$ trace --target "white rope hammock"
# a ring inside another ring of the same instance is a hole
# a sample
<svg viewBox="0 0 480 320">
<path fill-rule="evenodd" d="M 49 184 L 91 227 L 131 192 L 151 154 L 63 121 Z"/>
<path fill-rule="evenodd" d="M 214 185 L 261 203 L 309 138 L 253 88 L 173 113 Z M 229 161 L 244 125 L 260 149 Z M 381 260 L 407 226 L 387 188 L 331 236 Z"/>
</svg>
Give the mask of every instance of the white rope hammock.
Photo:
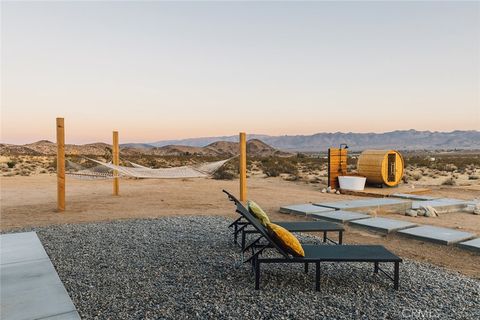
<svg viewBox="0 0 480 320">
<path fill-rule="evenodd" d="M 104 162 L 89 158 L 85 158 L 98 164 L 98 166 L 92 168 L 79 170 L 75 172 L 67 172 L 67 174 L 77 178 L 86 179 L 109 179 L 117 176 L 122 177 L 126 177 L 148 179 L 172 179 L 195 178 L 206 178 L 211 176 L 227 162 L 236 157 L 233 157 L 228 159 L 214 162 L 209 162 L 197 165 L 189 166 L 184 166 L 168 168 L 160 168 L 156 169 L 150 168 L 137 164 L 131 162 L 132 167 L 120 166 Z M 72 166 L 77 168 L 81 165 L 75 164 Z"/>
</svg>

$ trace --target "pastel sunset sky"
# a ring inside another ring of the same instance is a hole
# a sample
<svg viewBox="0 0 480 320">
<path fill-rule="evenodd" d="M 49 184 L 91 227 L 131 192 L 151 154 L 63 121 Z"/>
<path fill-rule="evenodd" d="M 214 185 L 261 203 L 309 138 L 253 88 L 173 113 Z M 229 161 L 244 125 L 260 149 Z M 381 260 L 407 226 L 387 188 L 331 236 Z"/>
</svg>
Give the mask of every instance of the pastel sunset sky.
<svg viewBox="0 0 480 320">
<path fill-rule="evenodd" d="M 381 132 L 404 129 L 448 131 L 480 130 L 480 2 L 118 2 L 1 2 L 1 142 L 26 143 L 42 139 L 55 140 L 55 117 L 65 116 L 67 143 L 110 142 L 112 130 L 119 130 L 121 142 L 148 142 L 167 139 L 236 134 L 240 131 L 275 135 L 326 132 Z"/>
</svg>

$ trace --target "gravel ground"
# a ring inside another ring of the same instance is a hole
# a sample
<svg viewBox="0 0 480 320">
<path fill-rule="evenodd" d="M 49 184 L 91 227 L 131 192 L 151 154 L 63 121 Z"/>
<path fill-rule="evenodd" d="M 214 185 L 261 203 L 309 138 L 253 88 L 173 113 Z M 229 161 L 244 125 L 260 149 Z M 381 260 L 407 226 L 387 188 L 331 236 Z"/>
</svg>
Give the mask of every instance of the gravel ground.
<svg viewBox="0 0 480 320">
<path fill-rule="evenodd" d="M 254 291 L 254 278 L 245 264 L 236 270 L 235 263 L 240 257 L 227 226 L 229 221 L 222 217 L 170 217 L 147 220 L 134 220 L 100 223 L 52 226 L 36 230 L 73 301 L 83 319 L 315 319 L 480 319 L 480 282 L 430 265 L 407 261 L 401 264 L 400 291 L 394 291 L 392 282 L 379 274 L 375 275 L 371 264 L 324 264 L 322 270 L 321 293 L 314 292 L 314 268 L 307 274 L 303 274 L 303 265 L 262 265 L 261 291 Z M 303 240 L 319 241 L 303 234 Z"/>
</svg>

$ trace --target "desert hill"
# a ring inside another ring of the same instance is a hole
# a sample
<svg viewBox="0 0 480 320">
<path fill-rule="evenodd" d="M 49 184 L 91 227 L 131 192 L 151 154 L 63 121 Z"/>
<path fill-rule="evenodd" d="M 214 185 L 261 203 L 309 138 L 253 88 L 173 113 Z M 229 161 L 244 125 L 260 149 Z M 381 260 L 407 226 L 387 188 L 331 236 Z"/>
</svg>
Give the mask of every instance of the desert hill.
<svg viewBox="0 0 480 320">
<path fill-rule="evenodd" d="M 0 144 L 0 154 L 4 156 L 15 155 L 20 155 L 39 156 L 43 154 L 23 145 L 4 144 Z"/>
<path fill-rule="evenodd" d="M 65 144 L 65 153 L 71 155 L 90 155 L 101 156 L 105 154 L 106 148 L 110 148 L 111 146 L 105 143 L 92 143 L 90 144 L 81 145 L 69 144 Z M 57 151 L 56 147 L 56 143 L 46 140 L 41 140 L 36 142 L 24 145 L 23 147 L 30 149 L 36 152 L 41 155 L 56 155 Z"/>
<path fill-rule="evenodd" d="M 181 156 L 185 155 L 206 156 L 214 157 L 221 156 L 233 156 L 238 154 L 239 146 L 237 142 L 218 141 L 203 147 L 179 145 L 168 145 L 160 147 L 156 147 L 140 144 L 128 144 L 120 147 L 121 155 L 144 155 L 167 156 Z M 0 144 L 0 153 L 3 155 L 24 155 L 39 156 L 43 155 L 50 156 L 56 155 L 57 151 L 55 143 L 47 140 L 42 140 L 24 145 Z M 70 155 L 97 156 L 103 156 L 111 152 L 111 145 L 104 143 L 93 143 L 81 145 L 69 144 L 65 145 L 65 154 Z M 257 139 L 247 140 L 247 151 L 250 156 L 258 156 L 262 157 L 269 156 L 289 156 L 291 154 L 274 148 Z"/>
</svg>

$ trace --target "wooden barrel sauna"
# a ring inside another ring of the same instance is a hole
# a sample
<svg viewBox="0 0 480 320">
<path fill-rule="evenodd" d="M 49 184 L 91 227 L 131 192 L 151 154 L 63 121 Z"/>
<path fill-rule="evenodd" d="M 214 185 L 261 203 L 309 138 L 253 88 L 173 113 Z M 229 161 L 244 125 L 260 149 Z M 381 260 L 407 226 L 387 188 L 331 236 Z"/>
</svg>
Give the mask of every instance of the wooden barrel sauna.
<svg viewBox="0 0 480 320">
<path fill-rule="evenodd" d="M 392 150 L 365 150 L 359 156 L 357 164 L 357 171 L 359 175 L 366 177 L 367 183 L 374 184 L 384 185 L 392 187 L 398 185 L 403 177 L 404 167 L 404 161 L 402 156 L 398 151 Z"/>
</svg>

